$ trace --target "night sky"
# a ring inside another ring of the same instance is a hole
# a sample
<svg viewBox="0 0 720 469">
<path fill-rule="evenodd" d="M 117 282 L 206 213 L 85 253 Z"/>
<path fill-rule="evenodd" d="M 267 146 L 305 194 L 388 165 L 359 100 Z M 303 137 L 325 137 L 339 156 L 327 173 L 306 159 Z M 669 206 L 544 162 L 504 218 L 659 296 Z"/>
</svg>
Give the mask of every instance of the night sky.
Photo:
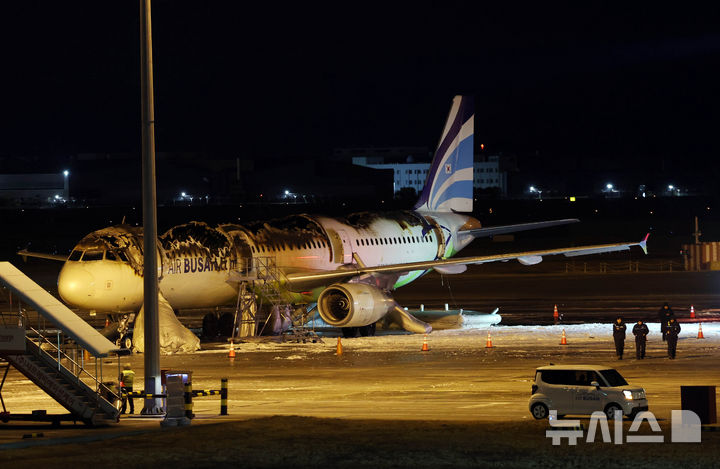
<svg viewBox="0 0 720 469">
<path fill-rule="evenodd" d="M 153 4 L 157 138 L 157 151 L 204 151 L 243 157 L 325 157 L 335 148 L 358 145 L 435 147 L 453 94 L 475 94 L 477 142 L 484 142 L 489 150 L 531 156 L 540 164 L 590 157 L 618 161 L 648 161 L 661 157 L 675 165 L 696 164 L 718 155 L 720 44 L 720 8 L 628 2 L 615 9 L 581 4 L 550 8 L 548 3 L 468 2 L 346 3 L 202 2 L 155 0 Z M 3 3 L 0 24 L 3 49 L 0 155 L 53 155 L 86 152 L 139 152 L 139 38 L 137 1 L 56 2 L 28 1 Z"/>
</svg>

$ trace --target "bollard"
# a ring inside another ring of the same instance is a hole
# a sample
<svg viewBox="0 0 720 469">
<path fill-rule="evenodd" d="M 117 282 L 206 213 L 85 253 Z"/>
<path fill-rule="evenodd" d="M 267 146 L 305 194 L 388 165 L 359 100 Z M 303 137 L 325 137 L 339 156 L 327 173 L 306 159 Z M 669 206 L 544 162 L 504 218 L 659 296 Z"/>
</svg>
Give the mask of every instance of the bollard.
<svg viewBox="0 0 720 469">
<path fill-rule="evenodd" d="M 221 397 L 221 408 L 220 415 L 228 415 L 227 409 L 228 387 L 228 378 L 221 378 L 221 391 L 220 395 Z"/>
<path fill-rule="evenodd" d="M 192 391 L 192 385 L 189 380 L 185 385 L 184 389 L 185 411 L 185 417 L 189 419 L 193 419 L 193 414 Z"/>
</svg>

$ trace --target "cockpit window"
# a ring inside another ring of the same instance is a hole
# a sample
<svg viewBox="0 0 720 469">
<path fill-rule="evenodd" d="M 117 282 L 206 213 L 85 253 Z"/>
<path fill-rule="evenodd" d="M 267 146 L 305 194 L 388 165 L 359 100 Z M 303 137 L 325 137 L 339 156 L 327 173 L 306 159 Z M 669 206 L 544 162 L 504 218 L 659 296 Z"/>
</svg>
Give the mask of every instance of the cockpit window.
<svg viewBox="0 0 720 469">
<path fill-rule="evenodd" d="M 115 254 L 111 251 L 106 251 L 105 258 L 108 260 L 116 261 L 118 260 Z"/>
<path fill-rule="evenodd" d="M 116 253 L 118 258 L 122 261 L 125 262 L 129 262 L 125 252 L 121 251 L 117 251 Z"/>
<path fill-rule="evenodd" d="M 84 261 L 95 261 L 102 260 L 103 258 L 104 251 L 86 251 L 82 259 Z"/>
<path fill-rule="evenodd" d="M 82 251 L 74 250 L 73 250 L 70 255 L 68 259 L 70 261 L 79 261 L 82 256 Z"/>
</svg>

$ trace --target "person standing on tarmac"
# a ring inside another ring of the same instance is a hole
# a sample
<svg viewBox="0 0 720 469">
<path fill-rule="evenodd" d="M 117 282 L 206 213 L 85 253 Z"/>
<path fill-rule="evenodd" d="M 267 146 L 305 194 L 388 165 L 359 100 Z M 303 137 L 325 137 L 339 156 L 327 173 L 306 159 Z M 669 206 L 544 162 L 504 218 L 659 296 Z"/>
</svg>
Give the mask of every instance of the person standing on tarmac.
<svg viewBox="0 0 720 469">
<path fill-rule="evenodd" d="M 621 317 L 618 317 L 613 325 L 613 335 L 615 346 L 617 356 L 619 360 L 622 360 L 624 349 L 624 344 L 626 336 L 626 325 L 623 321 Z"/>
<path fill-rule="evenodd" d="M 679 334 L 681 329 L 679 324 L 673 316 L 668 322 L 666 327 L 666 331 L 668 351 L 668 355 L 670 359 L 675 359 L 677 343 Z"/>
<path fill-rule="evenodd" d="M 662 340 L 666 342 L 666 331 L 667 325 L 670 319 L 674 317 L 674 313 L 671 308 L 667 302 L 665 302 L 658 312 L 659 321 L 661 325 Z"/>
<path fill-rule="evenodd" d="M 632 332 L 635 336 L 636 352 L 636 359 L 644 359 L 645 355 L 647 337 L 649 330 L 646 324 L 645 325 L 641 319 L 633 326 Z"/>
<path fill-rule="evenodd" d="M 126 364 L 119 377 L 120 384 L 121 388 L 122 400 L 121 414 L 125 414 L 128 400 L 130 403 L 130 414 L 134 414 L 134 399 L 126 394 L 133 392 L 133 385 L 135 373 L 131 368 L 131 364 Z"/>
</svg>

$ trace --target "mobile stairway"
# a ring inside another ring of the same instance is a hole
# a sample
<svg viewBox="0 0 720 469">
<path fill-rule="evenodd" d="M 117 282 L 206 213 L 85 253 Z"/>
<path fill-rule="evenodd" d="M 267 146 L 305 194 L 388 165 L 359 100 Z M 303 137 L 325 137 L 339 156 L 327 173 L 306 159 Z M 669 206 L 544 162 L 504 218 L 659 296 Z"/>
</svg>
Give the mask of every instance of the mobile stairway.
<svg viewBox="0 0 720 469">
<path fill-rule="evenodd" d="M 8 363 L 0 386 L 0 399 L 5 378 L 11 365 L 24 375 L 71 413 L 65 420 L 81 421 L 89 425 L 104 425 L 118 422 L 119 415 L 119 396 L 102 382 L 102 359 L 112 354 L 119 354 L 121 350 L 63 304 L 8 262 L 0 262 L 0 283 L 56 327 L 57 341 L 55 342 L 27 324 L 27 319 L 22 313 L 14 315 L 3 315 L 0 325 L 0 358 Z M 79 352 L 72 357 L 67 354 L 60 339 L 61 333 L 76 342 Z M 33 419 L 26 415 L 24 420 L 47 420 L 58 423 L 60 416 Z M 14 418 L 5 410 L 4 400 L 0 421 Z M 96 373 L 92 375 L 85 367 L 92 362 Z M 93 356 L 95 360 L 84 360 L 87 355 Z M 98 363 L 100 371 L 98 380 Z"/>
</svg>

